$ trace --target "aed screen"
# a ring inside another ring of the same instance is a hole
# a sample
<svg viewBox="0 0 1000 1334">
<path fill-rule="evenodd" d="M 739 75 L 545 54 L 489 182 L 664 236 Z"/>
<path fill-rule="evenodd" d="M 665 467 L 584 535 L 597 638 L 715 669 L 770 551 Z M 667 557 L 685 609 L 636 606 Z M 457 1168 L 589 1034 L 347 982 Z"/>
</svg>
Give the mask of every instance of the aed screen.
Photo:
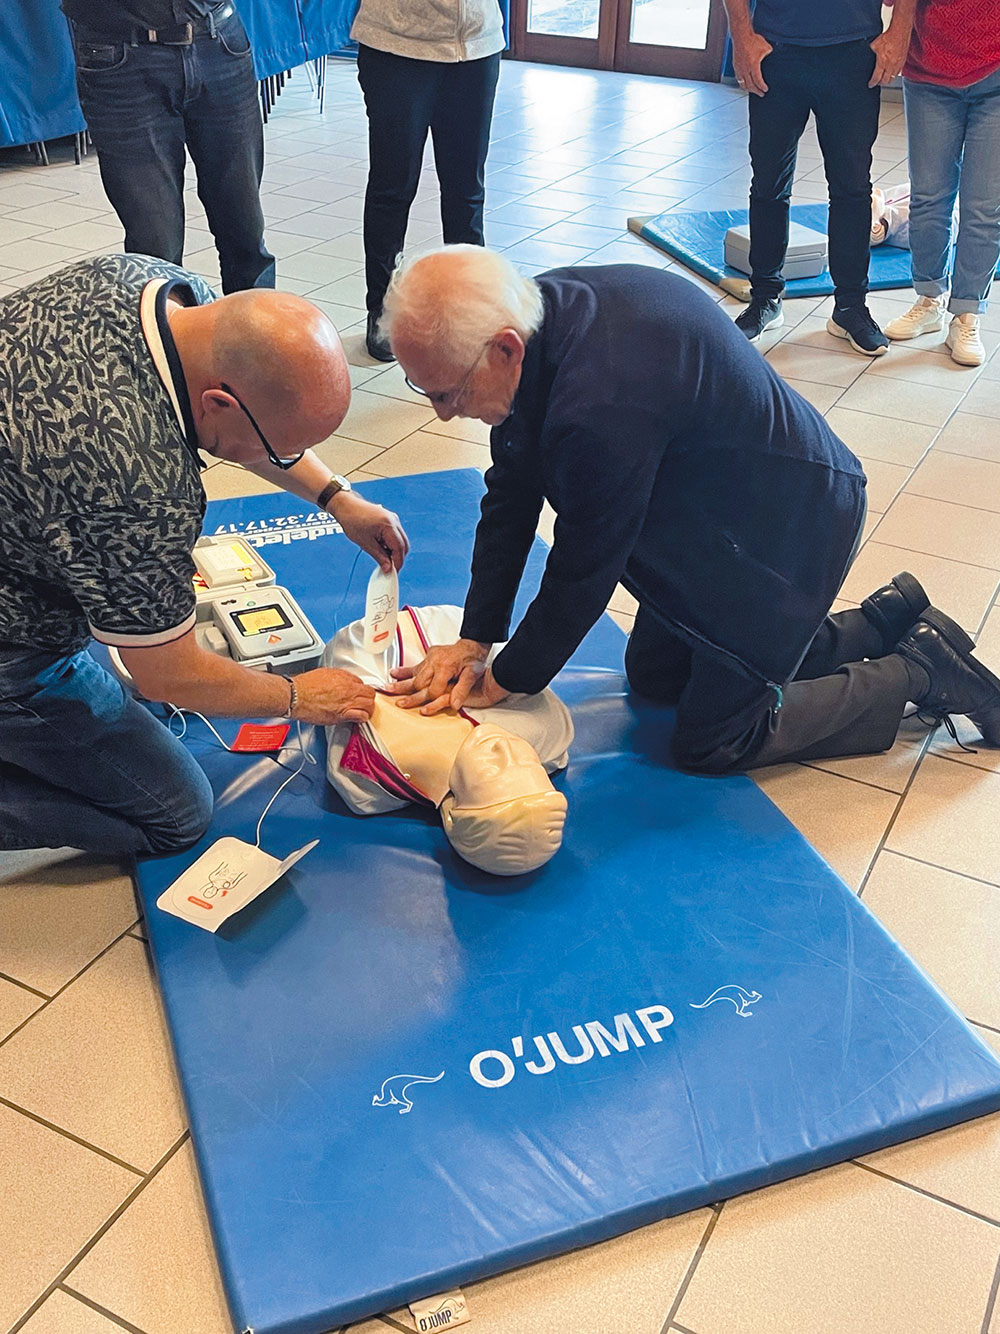
<svg viewBox="0 0 1000 1334">
<path fill-rule="evenodd" d="M 290 628 L 292 624 L 280 606 L 273 604 L 256 609 L 232 612 L 232 617 L 243 636 L 251 636 L 274 630 Z"/>
</svg>

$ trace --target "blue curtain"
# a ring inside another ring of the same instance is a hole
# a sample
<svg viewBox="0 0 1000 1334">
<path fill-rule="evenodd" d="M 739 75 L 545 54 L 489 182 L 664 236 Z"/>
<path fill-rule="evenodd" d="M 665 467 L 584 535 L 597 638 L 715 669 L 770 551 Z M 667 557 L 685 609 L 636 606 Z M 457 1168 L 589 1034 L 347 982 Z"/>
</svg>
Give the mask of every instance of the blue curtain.
<svg viewBox="0 0 1000 1334">
<path fill-rule="evenodd" d="M 75 133 L 85 127 L 76 96 L 74 63 L 67 21 L 58 7 L 58 0 L 0 0 L 0 146 L 19 145 Z"/>
</svg>

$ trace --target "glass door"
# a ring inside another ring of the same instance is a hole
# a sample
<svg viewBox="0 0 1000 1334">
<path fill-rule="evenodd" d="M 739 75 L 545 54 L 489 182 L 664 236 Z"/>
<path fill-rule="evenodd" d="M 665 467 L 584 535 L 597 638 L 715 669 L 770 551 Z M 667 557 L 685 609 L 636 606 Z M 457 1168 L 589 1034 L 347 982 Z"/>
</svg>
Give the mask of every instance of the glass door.
<svg viewBox="0 0 1000 1334">
<path fill-rule="evenodd" d="M 714 81 L 719 79 L 727 25 L 722 0 L 511 0 L 511 54 L 518 59 Z"/>
</svg>

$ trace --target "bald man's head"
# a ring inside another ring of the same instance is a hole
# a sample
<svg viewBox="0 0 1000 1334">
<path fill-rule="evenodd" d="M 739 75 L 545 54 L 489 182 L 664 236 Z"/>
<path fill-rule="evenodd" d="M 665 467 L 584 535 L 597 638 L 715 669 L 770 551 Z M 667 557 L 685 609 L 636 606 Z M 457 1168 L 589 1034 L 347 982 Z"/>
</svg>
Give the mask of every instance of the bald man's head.
<svg viewBox="0 0 1000 1334">
<path fill-rule="evenodd" d="M 275 451 L 282 457 L 291 456 L 328 438 L 341 424 L 350 404 L 350 374 L 338 333 L 326 315 L 302 297 L 270 290 L 258 289 L 233 293 L 207 305 L 175 310 L 170 322 L 184 370 L 202 446 L 224 458 L 233 456 L 226 443 L 229 436 L 247 435 L 246 424 L 225 413 L 232 400 L 220 391 L 223 384 L 253 416 Z"/>
<path fill-rule="evenodd" d="M 228 383 L 260 422 L 296 418 L 308 435 L 324 439 L 340 425 L 350 400 L 350 376 L 338 333 L 327 316 L 301 296 L 259 289 L 234 293 L 214 303 L 215 319 L 211 342 L 212 369 L 217 383 Z"/>
</svg>

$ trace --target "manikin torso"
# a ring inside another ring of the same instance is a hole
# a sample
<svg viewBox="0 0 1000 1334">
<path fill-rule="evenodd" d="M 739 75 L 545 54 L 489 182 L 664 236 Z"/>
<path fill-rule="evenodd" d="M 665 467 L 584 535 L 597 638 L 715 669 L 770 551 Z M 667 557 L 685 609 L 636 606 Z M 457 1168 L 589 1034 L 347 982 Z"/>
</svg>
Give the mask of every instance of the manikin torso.
<svg viewBox="0 0 1000 1334">
<path fill-rule="evenodd" d="M 372 814 L 400 808 L 413 801 L 438 807 L 456 782 L 463 803 L 485 807 L 539 790 L 538 765 L 548 774 L 565 766 L 574 729 L 567 709 L 549 689 L 537 695 L 514 697 L 488 709 L 428 716 L 398 707 L 391 696 L 377 693 L 374 713 L 368 724 L 346 724 L 328 728 L 327 777 L 355 813 Z M 392 667 L 419 664 L 431 643 L 451 642 L 458 637 L 462 609 L 448 606 L 415 609 L 406 607 L 400 612 L 395 640 L 384 656 L 365 652 L 361 621 L 342 629 L 327 645 L 323 664 L 353 672 L 378 690 L 387 688 Z"/>
</svg>

